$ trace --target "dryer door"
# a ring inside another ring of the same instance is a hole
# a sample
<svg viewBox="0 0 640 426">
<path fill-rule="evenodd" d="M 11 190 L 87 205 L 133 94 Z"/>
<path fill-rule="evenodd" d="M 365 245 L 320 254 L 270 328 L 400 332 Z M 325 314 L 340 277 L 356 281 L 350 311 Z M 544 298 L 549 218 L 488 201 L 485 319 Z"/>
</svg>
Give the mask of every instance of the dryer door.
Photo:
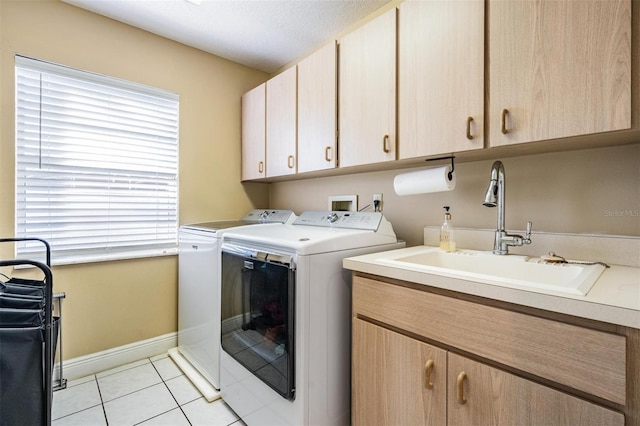
<svg viewBox="0 0 640 426">
<path fill-rule="evenodd" d="M 262 252 L 224 245 L 222 251 L 222 349 L 253 374 L 285 398 L 293 400 L 295 389 L 294 371 L 295 283 L 295 268 L 290 256 L 279 254 Z"/>
</svg>

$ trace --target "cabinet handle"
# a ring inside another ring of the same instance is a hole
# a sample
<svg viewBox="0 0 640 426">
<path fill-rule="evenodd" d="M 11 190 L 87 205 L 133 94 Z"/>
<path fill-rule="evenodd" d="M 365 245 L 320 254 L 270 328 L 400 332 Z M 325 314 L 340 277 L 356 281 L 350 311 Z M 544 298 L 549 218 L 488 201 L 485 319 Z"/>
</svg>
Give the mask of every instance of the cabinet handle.
<svg viewBox="0 0 640 426">
<path fill-rule="evenodd" d="M 390 138 L 388 134 L 385 134 L 383 138 L 383 150 L 385 153 L 389 153 L 390 151 L 390 147 L 388 147 L 389 145 Z"/>
<path fill-rule="evenodd" d="M 510 133 L 506 126 L 506 122 L 507 114 L 510 112 L 506 109 L 503 109 L 501 113 L 501 132 L 504 134 Z"/>
<path fill-rule="evenodd" d="M 471 140 L 473 139 L 473 135 L 471 133 L 471 124 L 473 120 L 473 117 L 468 117 L 467 120 L 467 130 L 466 135 L 467 139 Z"/>
<path fill-rule="evenodd" d="M 465 372 L 460 372 L 457 378 L 457 395 L 456 395 L 458 403 L 462 405 L 466 403 L 466 400 L 464 396 L 464 381 L 466 380 L 467 376 Z"/>
<path fill-rule="evenodd" d="M 332 161 L 331 160 L 331 155 L 330 155 L 332 148 L 331 146 L 327 146 L 325 149 L 325 160 L 328 162 Z"/>
<path fill-rule="evenodd" d="M 260 161 L 258 164 L 258 169 L 259 173 L 263 173 L 264 169 L 264 165 L 263 161 Z"/>
<path fill-rule="evenodd" d="M 287 159 L 287 163 L 288 167 L 292 169 L 294 166 L 294 157 L 293 155 L 289 155 Z"/>
<path fill-rule="evenodd" d="M 433 389 L 433 384 L 431 380 L 431 377 L 434 365 L 434 360 L 430 359 L 426 362 L 425 367 L 425 384 L 426 388 L 431 389 Z"/>
</svg>

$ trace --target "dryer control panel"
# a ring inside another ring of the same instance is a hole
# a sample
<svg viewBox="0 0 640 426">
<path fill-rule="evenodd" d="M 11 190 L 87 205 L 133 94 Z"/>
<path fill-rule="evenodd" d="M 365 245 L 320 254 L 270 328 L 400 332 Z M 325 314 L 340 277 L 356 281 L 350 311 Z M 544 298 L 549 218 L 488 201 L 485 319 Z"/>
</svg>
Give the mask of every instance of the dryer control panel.
<svg viewBox="0 0 640 426">
<path fill-rule="evenodd" d="M 342 211 L 304 211 L 293 223 L 293 225 L 299 225 L 340 228 L 366 230 L 377 231 L 384 216 L 379 212 L 364 212 Z"/>
<path fill-rule="evenodd" d="M 255 209 L 248 212 L 241 220 L 245 222 L 262 223 L 286 223 L 294 216 L 293 211 L 289 210 L 269 210 Z"/>
</svg>

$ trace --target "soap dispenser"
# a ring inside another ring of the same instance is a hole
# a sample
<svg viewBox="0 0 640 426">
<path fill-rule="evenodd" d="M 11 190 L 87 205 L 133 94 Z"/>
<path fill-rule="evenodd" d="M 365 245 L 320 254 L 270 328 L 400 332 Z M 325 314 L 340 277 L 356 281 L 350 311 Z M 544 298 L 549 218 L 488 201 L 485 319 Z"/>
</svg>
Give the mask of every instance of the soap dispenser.
<svg viewBox="0 0 640 426">
<path fill-rule="evenodd" d="M 451 223 L 451 215 L 449 211 L 450 207 L 448 206 L 444 206 L 445 211 L 443 225 L 442 223 L 440 234 L 440 249 L 446 252 L 454 252 L 456 249 L 454 234 L 454 229 Z"/>
</svg>

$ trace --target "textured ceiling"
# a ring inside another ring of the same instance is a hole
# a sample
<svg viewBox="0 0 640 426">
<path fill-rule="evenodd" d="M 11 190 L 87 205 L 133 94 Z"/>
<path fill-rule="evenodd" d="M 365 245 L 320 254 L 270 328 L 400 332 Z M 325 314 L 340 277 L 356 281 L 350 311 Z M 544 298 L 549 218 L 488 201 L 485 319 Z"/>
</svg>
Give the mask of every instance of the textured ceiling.
<svg viewBox="0 0 640 426">
<path fill-rule="evenodd" d="M 239 63 L 270 73 L 320 46 L 324 42 L 384 5 L 391 0 L 61 0 L 68 3 Z"/>
</svg>

